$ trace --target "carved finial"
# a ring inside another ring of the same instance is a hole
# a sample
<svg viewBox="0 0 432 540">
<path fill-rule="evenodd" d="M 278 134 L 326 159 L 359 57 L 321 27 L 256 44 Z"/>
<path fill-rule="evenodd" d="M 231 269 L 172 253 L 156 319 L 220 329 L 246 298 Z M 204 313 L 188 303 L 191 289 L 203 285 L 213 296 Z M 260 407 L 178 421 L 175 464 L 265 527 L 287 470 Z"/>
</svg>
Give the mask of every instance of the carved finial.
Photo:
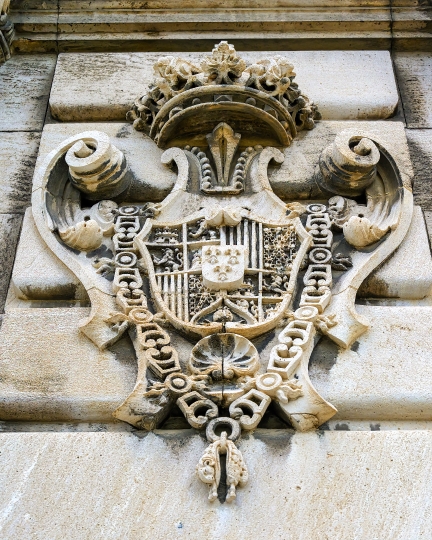
<svg viewBox="0 0 432 540">
<path fill-rule="evenodd" d="M 359 133 L 347 130 L 342 132 L 336 137 L 334 142 L 323 151 L 320 157 L 320 168 L 322 175 L 321 185 L 325 190 L 341 195 L 358 196 L 373 182 L 376 176 L 376 167 L 380 158 L 380 153 L 373 141 Z"/>
<path fill-rule="evenodd" d="M 207 138 L 210 150 L 213 156 L 216 165 L 217 175 L 217 182 L 222 186 L 227 186 L 229 182 L 229 174 L 234 155 L 240 141 L 241 135 L 237 133 L 234 133 L 233 129 L 226 123 L 220 123 Z"/>
<path fill-rule="evenodd" d="M 212 49 L 212 56 L 206 57 L 201 63 L 202 69 L 207 78 L 207 81 L 212 84 L 225 84 L 232 85 L 242 74 L 246 67 L 245 61 L 241 58 L 240 58 L 232 45 L 225 41 L 222 41 Z"/>
<path fill-rule="evenodd" d="M 87 195 L 92 200 L 115 197 L 127 189 L 131 180 L 127 172 L 126 160 L 122 152 L 110 143 L 109 137 L 104 132 L 82 132 L 82 139 L 77 141 L 68 151 L 66 155 L 66 162 L 69 167 L 69 174 L 72 184 Z"/>
</svg>

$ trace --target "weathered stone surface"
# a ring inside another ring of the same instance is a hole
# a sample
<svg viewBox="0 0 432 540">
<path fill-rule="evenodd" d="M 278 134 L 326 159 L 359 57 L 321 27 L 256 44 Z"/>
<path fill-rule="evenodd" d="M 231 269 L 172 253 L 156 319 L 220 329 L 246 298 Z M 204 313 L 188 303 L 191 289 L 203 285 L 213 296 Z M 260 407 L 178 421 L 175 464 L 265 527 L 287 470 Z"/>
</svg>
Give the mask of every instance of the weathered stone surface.
<svg viewBox="0 0 432 540">
<path fill-rule="evenodd" d="M 0 177 L 0 213 L 23 213 L 26 207 L 30 205 L 31 191 L 31 184 L 40 138 L 40 134 L 36 133 L 16 133 L 4 132 L 0 134 L 0 165 L 2 173 Z"/>
<path fill-rule="evenodd" d="M 428 0 L 394 0 L 391 5 L 392 31 L 393 51 L 431 51 L 431 35 L 432 5 Z"/>
<path fill-rule="evenodd" d="M 413 178 L 412 166 L 404 128 L 402 122 L 366 121 L 322 121 L 317 123 L 313 130 L 300 132 L 289 148 L 283 149 L 285 159 L 281 166 L 270 166 L 269 176 L 272 187 L 277 195 L 286 201 L 295 198 L 311 198 L 321 195 L 316 182 L 319 171 L 317 164 L 322 150 L 331 143 L 339 132 L 349 129 L 356 129 L 368 132 L 379 140 L 392 154 L 401 172 L 404 183 L 407 187 L 411 186 Z M 134 176 L 142 181 L 150 200 L 162 200 L 174 185 L 176 174 L 160 161 L 162 152 L 151 139 L 133 129 L 131 124 L 119 123 L 101 123 L 49 124 L 44 127 L 39 150 L 38 166 L 45 156 L 66 138 L 83 131 L 96 130 L 105 132 L 111 137 L 111 141 L 124 153 Z"/>
<path fill-rule="evenodd" d="M 429 245 L 431 245 L 432 241 L 432 211 L 426 211 L 424 212 L 425 218 L 425 220 L 427 228 L 429 239 Z"/>
<path fill-rule="evenodd" d="M 1 433 L 0 479 L 2 486 L 0 497 L 0 528 L 3 538 L 40 538 L 80 540 L 91 538 L 140 540 L 186 538 L 190 540 L 230 538 L 236 540 L 247 538 L 287 540 L 334 539 L 341 540 L 383 538 L 398 540 L 429 538 L 432 534 L 429 488 L 432 456 L 432 435 L 430 431 L 345 432 L 339 431 L 305 434 L 274 430 L 259 430 L 239 444 L 251 474 L 248 486 L 238 492 L 237 500 L 232 505 L 206 502 L 207 488 L 195 477 L 194 470 L 206 444 L 202 438 L 188 431 L 149 434 L 144 439 L 130 433 Z"/>
<path fill-rule="evenodd" d="M 432 199 L 431 195 L 432 183 L 431 173 L 432 167 L 432 130 L 424 129 L 407 129 L 406 132 L 410 153 L 414 171 L 414 180 L 413 191 L 415 203 L 420 205 L 425 210 L 432 210 Z"/>
<path fill-rule="evenodd" d="M 391 116 L 397 105 L 398 97 L 390 57 L 387 51 L 362 52 L 346 51 L 293 51 L 285 52 L 241 53 L 245 60 L 252 62 L 264 57 L 282 54 L 293 62 L 297 76 L 296 80 L 304 93 L 318 105 L 324 119 L 382 119 Z M 153 64 L 161 54 L 147 53 L 101 53 L 97 54 L 60 54 L 56 69 L 50 101 L 51 111 L 54 117 L 63 121 L 79 121 L 122 120 L 136 98 L 143 95 L 153 77 Z M 197 61 L 197 55 L 192 53 L 181 53 L 182 57 Z"/>
<path fill-rule="evenodd" d="M 61 51 L 118 51 L 205 50 L 220 39 L 234 40 L 247 50 L 267 50 L 274 46 L 277 50 L 356 49 L 370 50 L 390 48 L 392 15 L 389 0 L 378 0 L 358 2 L 351 0 L 272 0 L 268 2 L 239 0 L 228 2 L 224 0 L 209 3 L 204 0 L 183 0 L 174 4 L 161 0 L 147 2 L 98 0 L 79 5 L 75 1 L 61 2 L 58 7 L 53 1 L 15 1 L 11 7 L 17 31 L 16 47 L 22 52 L 36 46 L 57 47 Z"/>
<path fill-rule="evenodd" d="M 0 418 L 13 420 L 113 422 L 111 414 L 133 387 L 136 373 L 135 354 L 127 337 L 109 350 L 101 352 L 78 330 L 78 324 L 89 312 L 87 308 L 12 309 L 5 314 L 0 334 Z M 376 421 L 385 420 L 432 420 L 432 396 L 431 392 L 432 364 L 427 362 L 432 346 L 432 307 L 411 307 L 403 306 L 391 307 L 359 305 L 357 310 L 369 319 L 372 327 L 354 345 L 351 350 L 342 350 L 324 337 L 312 354 L 310 370 L 311 381 L 323 397 L 332 403 L 339 411 L 334 420 L 365 419 Z M 191 347 L 181 338 L 176 337 L 174 345 L 182 358 L 187 358 Z M 261 354 L 266 359 L 275 342 L 274 338 L 263 347 L 257 343 Z"/>
<path fill-rule="evenodd" d="M 401 93 L 404 111 L 408 128 L 428 128 L 432 127 L 432 81 L 430 75 L 432 68 L 432 53 L 423 53 L 399 52 L 394 54 L 394 60 L 398 82 Z"/>
<path fill-rule="evenodd" d="M 413 219 L 407 236 L 395 253 L 372 274 L 367 278 L 358 291 L 358 296 L 363 298 L 372 297 L 415 299 L 422 299 L 429 295 L 432 287 L 432 261 L 425 222 L 421 208 L 417 206 L 414 210 Z"/>
<path fill-rule="evenodd" d="M 79 321 L 89 315 L 88 308 L 13 309 L 4 317 L 0 347 L 0 415 L 2 419 L 43 420 L 74 420 L 87 419 L 106 422 L 112 421 L 111 414 L 122 400 L 122 396 L 130 392 L 135 382 L 136 368 L 133 350 L 128 343 L 121 342 L 109 351 L 99 351 L 78 329 Z"/>
<path fill-rule="evenodd" d="M 23 232 L 18 247 L 12 277 L 12 282 L 18 297 L 24 299 L 50 300 L 67 299 L 85 300 L 87 296 L 84 287 L 79 281 L 61 261 L 57 259 L 41 238 L 35 226 L 31 209 L 27 209 L 23 223 Z"/>
<path fill-rule="evenodd" d="M 310 376 L 318 391 L 338 409 L 339 413 L 333 419 L 421 419 L 428 420 L 432 418 L 432 395 L 430 382 L 432 378 L 432 365 L 430 361 L 432 345 L 430 338 L 432 334 L 432 308 L 416 306 L 374 306 L 358 305 L 357 310 L 369 320 L 371 327 L 349 350 L 342 350 L 326 339 L 322 340 L 313 352 L 310 367 Z"/>
<path fill-rule="evenodd" d="M 0 117 L 0 131 L 38 131 L 42 129 L 56 61 L 56 55 L 19 55 L 13 57 L 0 67 L 0 103 L 2 113 Z"/>
<path fill-rule="evenodd" d="M 299 133 L 299 141 L 295 140 L 285 152 L 285 162 L 270 173 L 272 186 L 277 194 L 287 200 L 296 197 L 304 198 L 318 195 L 316 179 L 318 172 L 316 164 L 324 147 L 331 143 L 337 133 L 345 129 L 356 128 L 364 130 L 379 138 L 386 148 L 391 148 L 406 185 L 411 185 L 412 171 L 403 125 L 397 122 L 320 122 L 312 132 Z M 149 138 L 134 130 L 130 124 L 110 123 L 55 124 L 45 125 L 39 150 L 38 166 L 47 154 L 65 139 L 84 130 L 100 130 L 110 135 L 112 141 L 126 156 L 133 175 L 141 180 L 150 200 L 161 200 L 174 185 L 175 173 L 160 162 L 162 152 Z M 69 271 L 44 247 L 30 217 L 23 224 L 24 233 L 17 254 L 13 280 L 20 291 L 19 296 L 35 299 L 60 298 L 83 298 L 81 286 Z M 420 273 L 416 270 L 416 282 L 420 287 L 415 297 L 423 297 L 428 286 L 430 268 L 427 263 L 430 259 L 426 247 L 411 234 L 403 243 L 399 253 L 405 263 L 393 271 L 393 258 L 366 281 L 362 291 L 363 296 L 385 296 L 405 298 L 412 298 L 411 282 L 414 270 L 406 261 L 412 255 L 415 259 L 425 262 Z M 420 237 L 424 226 L 420 219 L 418 223 Z"/>
<path fill-rule="evenodd" d="M 0 266 L 1 270 L 0 277 L 0 312 L 3 312 L 5 302 L 11 274 L 14 260 L 16 247 L 19 235 L 22 220 L 22 216 L 17 214 L 0 214 Z"/>
</svg>

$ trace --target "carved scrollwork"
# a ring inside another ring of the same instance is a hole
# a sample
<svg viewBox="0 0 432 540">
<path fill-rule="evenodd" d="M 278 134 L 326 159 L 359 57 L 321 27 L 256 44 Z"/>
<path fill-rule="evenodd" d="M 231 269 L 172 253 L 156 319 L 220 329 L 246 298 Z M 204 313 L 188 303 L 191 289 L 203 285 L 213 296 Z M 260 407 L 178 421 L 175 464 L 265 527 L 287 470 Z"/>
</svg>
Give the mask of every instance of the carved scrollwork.
<svg viewBox="0 0 432 540">
<path fill-rule="evenodd" d="M 177 404 L 185 416 L 185 417 L 191 426 L 197 429 L 201 429 L 205 427 L 211 419 L 218 417 L 218 407 L 209 399 L 204 398 L 200 393 L 193 391 L 181 397 L 177 400 Z"/>
<path fill-rule="evenodd" d="M 229 408 L 230 416 L 238 421 L 241 427 L 246 430 L 250 430 L 257 427 L 263 416 L 271 401 L 270 397 L 264 393 L 255 389 L 252 389 L 244 395 L 233 402 Z"/>
</svg>

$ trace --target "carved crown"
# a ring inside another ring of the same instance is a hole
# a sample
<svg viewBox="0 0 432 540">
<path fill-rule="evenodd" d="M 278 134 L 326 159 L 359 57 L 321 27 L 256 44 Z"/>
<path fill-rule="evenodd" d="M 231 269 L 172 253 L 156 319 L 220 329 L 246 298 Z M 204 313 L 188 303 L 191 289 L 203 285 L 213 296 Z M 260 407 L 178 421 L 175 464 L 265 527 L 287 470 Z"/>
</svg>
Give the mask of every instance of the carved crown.
<svg viewBox="0 0 432 540">
<path fill-rule="evenodd" d="M 127 114 L 127 119 L 133 122 L 135 129 L 145 132 L 161 147 L 180 146 L 193 142 L 198 145 L 219 122 L 226 122 L 242 136 L 242 142 L 247 145 L 259 144 L 265 145 L 288 146 L 299 130 L 314 128 L 314 120 L 321 118 L 317 108 L 301 91 L 295 81 L 294 67 L 287 59 L 281 56 L 260 60 L 250 66 L 239 56 L 232 45 L 223 40 L 213 50 L 211 56 L 204 57 L 199 66 L 183 58 L 170 56 L 160 58 L 154 65 L 155 81 L 144 96 L 137 99 L 133 107 Z"/>
</svg>

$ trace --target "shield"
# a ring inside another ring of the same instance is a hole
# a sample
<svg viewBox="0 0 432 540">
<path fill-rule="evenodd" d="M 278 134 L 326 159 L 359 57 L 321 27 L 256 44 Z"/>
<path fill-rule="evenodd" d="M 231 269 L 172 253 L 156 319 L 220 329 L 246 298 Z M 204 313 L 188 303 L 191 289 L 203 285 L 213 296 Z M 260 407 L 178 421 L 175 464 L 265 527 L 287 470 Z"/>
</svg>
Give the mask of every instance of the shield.
<svg viewBox="0 0 432 540">
<path fill-rule="evenodd" d="M 209 289 L 217 291 L 222 290 L 232 291 L 241 288 L 244 282 L 245 260 L 245 247 L 240 245 L 232 246 L 224 246 L 219 245 L 215 246 L 209 246 L 202 248 L 202 269 L 203 285 Z"/>
<path fill-rule="evenodd" d="M 239 218 L 236 225 L 215 225 L 203 215 L 194 215 L 185 221 L 176 223 L 148 219 L 136 241 L 136 245 L 140 252 L 148 275 L 153 298 L 159 311 L 164 313 L 174 326 L 184 332 L 205 336 L 221 331 L 233 332 L 251 338 L 273 329 L 286 314 L 293 298 L 298 273 L 311 239 L 298 218 L 286 219 L 282 222 L 263 221 L 249 212 Z"/>
</svg>

